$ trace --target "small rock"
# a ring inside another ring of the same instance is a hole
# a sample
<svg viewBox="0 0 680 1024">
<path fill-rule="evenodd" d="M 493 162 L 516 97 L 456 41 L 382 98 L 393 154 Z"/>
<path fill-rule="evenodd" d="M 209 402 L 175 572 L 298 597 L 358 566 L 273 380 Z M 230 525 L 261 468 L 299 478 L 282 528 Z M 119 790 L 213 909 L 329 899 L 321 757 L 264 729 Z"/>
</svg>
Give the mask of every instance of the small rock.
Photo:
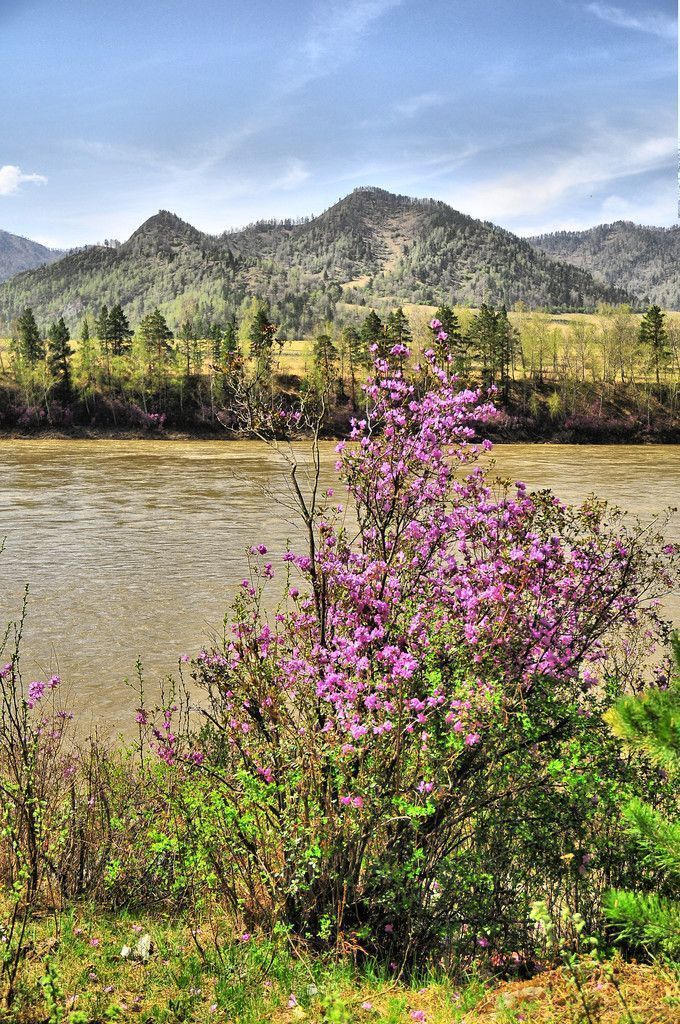
<svg viewBox="0 0 680 1024">
<path fill-rule="evenodd" d="M 132 959 L 146 963 L 150 959 L 152 948 L 152 941 L 149 933 L 144 933 L 138 941 L 132 953 Z"/>
<path fill-rule="evenodd" d="M 144 963 L 148 962 L 150 958 L 153 946 L 150 934 L 144 933 L 139 939 L 134 948 L 128 945 L 123 946 L 120 954 L 121 958 Z"/>
<path fill-rule="evenodd" d="M 546 989 L 536 986 L 527 986 L 517 991 L 503 994 L 501 998 L 506 1009 L 513 1009 L 519 1004 L 525 1002 L 536 1001 L 546 996 Z"/>
</svg>

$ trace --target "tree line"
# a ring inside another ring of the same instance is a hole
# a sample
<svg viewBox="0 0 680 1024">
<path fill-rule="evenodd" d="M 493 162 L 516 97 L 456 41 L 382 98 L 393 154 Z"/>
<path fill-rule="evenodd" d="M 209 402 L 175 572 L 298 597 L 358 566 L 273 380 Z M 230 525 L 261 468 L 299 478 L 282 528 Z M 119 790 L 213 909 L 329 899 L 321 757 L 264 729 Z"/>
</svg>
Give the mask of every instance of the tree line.
<svg viewBox="0 0 680 1024">
<path fill-rule="evenodd" d="M 105 306 L 82 320 L 74 340 L 63 316 L 41 329 L 30 306 L 12 324 L 11 365 L 3 367 L 10 391 L 18 392 L 21 416 L 50 422 L 56 407 L 84 422 L 93 410 L 102 415 L 114 403 L 124 423 L 126 406 L 153 425 L 166 416 L 184 426 L 197 419 L 206 425 L 230 419 L 230 404 L 249 393 L 248 403 L 271 401 L 283 391 L 316 395 L 330 413 L 356 409 L 361 398 L 360 386 L 376 359 L 390 359 L 393 348 L 404 346 L 421 353 L 432 346 L 439 360 L 450 362 L 462 380 L 496 386 L 501 404 L 510 409 L 516 399 L 515 386 L 519 381 L 539 389 L 586 381 L 661 388 L 680 378 L 680 338 L 677 323 L 654 304 L 640 319 L 626 306 L 601 307 L 599 321 L 584 317 L 556 320 L 542 311 L 523 311 L 520 318 L 484 302 L 476 311 L 440 305 L 432 317 L 416 307 L 409 316 L 401 306 L 388 312 L 348 313 L 344 321 L 325 321 L 308 341 L 300 370 L 292 373 L 284 355 L 287 343 L 268 301 L 254 298 L 240 311 L 216 319 L 209 309 L 194 307 L 184 310 L 173 330 L 158 307 L 133 326 L 121 303 Z M 557 389 L 552 402 L 561 402 Z"/>
</svg>

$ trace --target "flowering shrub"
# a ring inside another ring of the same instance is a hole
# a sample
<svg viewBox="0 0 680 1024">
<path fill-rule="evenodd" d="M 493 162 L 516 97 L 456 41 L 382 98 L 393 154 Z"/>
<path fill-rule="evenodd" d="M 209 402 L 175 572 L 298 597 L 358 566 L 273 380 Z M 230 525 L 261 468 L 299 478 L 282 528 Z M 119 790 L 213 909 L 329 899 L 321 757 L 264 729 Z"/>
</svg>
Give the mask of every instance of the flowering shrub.
<svg viewBox="0 0 680 1024">
<path fill-rule="evenodd" d="M 396 345 L 366 387 L 367 412 L 337 449 L 342 502 L 330 492 L 312 505 L 299 492 L 310 545 L 304 554 L 289 552 L 276 570 L 263 544 L 252 549 L 251 572 L 242 584 L 231 629 L 221 647 L 200 653 L 192 675 L 204 692 L 203 725 L 196 734 L 173 729 L 171 708 L 155 728 L 153 742 L 163 759 L 194 779 L 186 833 L 212 864 L 212 878 L 249 925 L 269 926 L 280 919 L 313 941 L 350 941 L 400 962 L 455 944 L 497 958 L 524 941 L 523 956 L 532 946 L 526 923 L 533 898 L 567 899 L 595 877 L 592 849 L 597 833 L 608 848 L 607 872 L 616 870 L 611 808 L 635 775 L 616 759 L 600 715 L 624 686 L 643 686 L 645 658 L 667 636 L 656 599 L 672 582 L 673 551 L 650 548 L 650 537 L 593 499 L 572 510 L 546 492 L 529 495 L 523 485 L 493 483 L 479 461 L 490 444 L 478 442 L 471 426 L 495 414 L 479 391 L 463 390 L 431 352 L 409 378 L 402 370 L 408 351 Z M 262 595 L 271 578 L 283 576 L 286 597 L 275 613 L 265 614 Z"/>
</svg>

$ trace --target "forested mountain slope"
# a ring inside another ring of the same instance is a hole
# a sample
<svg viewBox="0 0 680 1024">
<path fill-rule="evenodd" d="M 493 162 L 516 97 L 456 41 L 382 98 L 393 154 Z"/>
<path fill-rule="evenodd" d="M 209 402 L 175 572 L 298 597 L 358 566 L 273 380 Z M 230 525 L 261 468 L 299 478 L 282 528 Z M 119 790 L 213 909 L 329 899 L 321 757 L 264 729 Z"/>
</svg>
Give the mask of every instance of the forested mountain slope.
<svg viewBox="0 0 680 1024">
<path fill-rule="evenodd" d="M 64 255 L 63 251 L 51 249 L 27 238 L 0 230 L 0 281 L 6 280 L 19 273 L 59 259 Z"/>
<path fill-rule="evenodd" d="M 102 305 L 121 302 L 134 322 L 158 305 L 173 320 L 180 319 L 183 309 L 195 304 L 210 305 L 217 313 L 236 308 L 249 294 L 269 299 L 276 319 L 291 333 L 303 332 L 322 319 L 332 318 L 339 298 L 366 306 L 384 296 L 397 301 L 513 304 L 520 300 L 531 306 L 591 308 L 601 301 L 618 302 L 631 298 L 624 291 L 599 283 L 586 271 L 552 259 L 508 231 L 457 212 L 442 202 L 397 196 L 378 188 L 359 188 L 319 216 L 298 221 L 264 222 L 215 237 L 203 233 L 165 210 L 146 221 L 124 244 L 116 248 L 93 246 L 68 255 L 56 263 L 17 276 L 0 287 L 0 313 L 10 320 L 29 304 L 42 321 L 62 315 L 71 323 Z"/>
<path fill-rule="evenodd" d="M 611 224 L 604 224 L 585 231 L 552 233 L 528 239 L 534 246 L 552 258 L 570 263 L 593 274 L 595 278 L 607 284 L 632 291 L 643 300 L 656 303 L 666 308 L 680 309 L 680 227 L 646 227 L 626 221 L 619 221 Z"/>
</svg>

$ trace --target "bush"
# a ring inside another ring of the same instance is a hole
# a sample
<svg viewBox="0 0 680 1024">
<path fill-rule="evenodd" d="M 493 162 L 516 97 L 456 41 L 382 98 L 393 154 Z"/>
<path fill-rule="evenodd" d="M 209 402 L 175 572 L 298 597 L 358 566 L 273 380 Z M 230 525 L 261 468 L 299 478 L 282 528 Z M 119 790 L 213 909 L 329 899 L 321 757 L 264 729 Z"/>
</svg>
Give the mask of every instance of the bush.
<svg viewBox="0 0 680 1024">
<path fill-rule="evenodd" d="M 183 790 L 183 854 L 206 869 L 206 892 L 214 886 L 248 925 L 269 928 L 281 921 L 316 945 L 343 944 L 405 964 L 451 951 L 462 958 L 484 948 L 495 963 L 530 957 L 534 942 L 528 911 L 538 897 L 597 919 L 604 879 L 630 874 L 615 811 L 622 792 L 641 792 L 659 780 L 617 757 L 601 715 L 627 686 L 641 687 L 649 652 L 668 637 L 655 600 L 672 583 L 672 549 L 649 549 L 649 534 L 594 499 L 572 510 L 549 494 L 491 482 L 479 462 L 489 443 L 476 444 L 471 425 L 494 415 L 478 391 L 460 390 L 448 371 L 429 359 L 410 381 L 398 370 L 406 351 L 398 345 L 366 388 L 368 413 L 353 425 L 350 442 L 338 445 L 338 473 L 348 501 L 337 505 L 331 492 L 306 499 L 293 476 L 308 537 L 308 553 L 285 555 L 285 597 L 275 614 L 265 613 L 264 588 L 277 574 L 263 545 L 256 547 L 225 642 L 197 658 L 192 675 L 204 694 L 201 726 L 185 732 L 175 728 L 172 707 L 154 724 L 153 743 L 171 771 L 190 781 Z"/>
</svg>

